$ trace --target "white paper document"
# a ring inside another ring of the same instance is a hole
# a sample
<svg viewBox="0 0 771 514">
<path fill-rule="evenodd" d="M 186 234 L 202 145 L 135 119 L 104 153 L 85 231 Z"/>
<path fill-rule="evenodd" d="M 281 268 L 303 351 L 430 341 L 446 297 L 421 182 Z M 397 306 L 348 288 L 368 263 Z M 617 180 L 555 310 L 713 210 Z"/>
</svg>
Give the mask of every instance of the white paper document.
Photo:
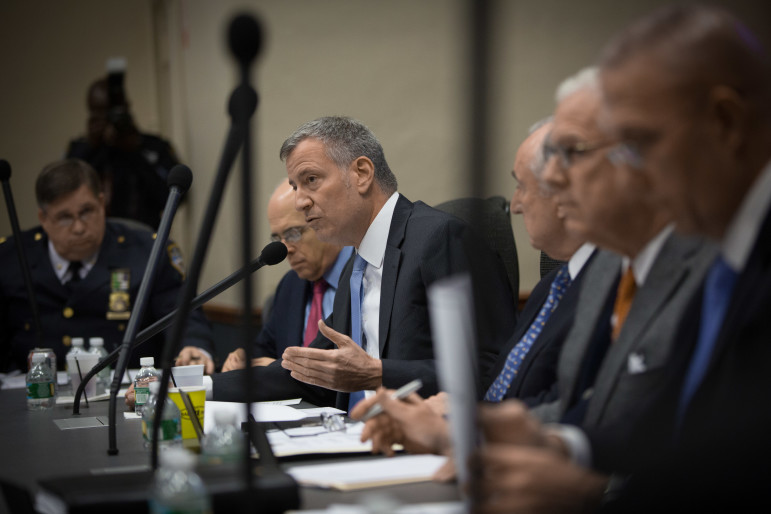
<svg viewBox="0 0 771 514">
<path fill-rule="evenodd" d="M 340 462 L 329 464 L 298 466 L 289 469 L 288 473 L 302 485 L 313 486 L 343 490 L 350 490 L 425 481 L 429 481 L 434 474 L 446 461 L 446 457 L 433 455 L 408 455 L 404 456 L 375 458 L 352 462 Z"/>
<path fill-rule="evenodd" d="M 327 407 L 323 408 L 297 409 L 284 402 L 298 403 L 291 400 L 278 402 L 261 402 L 252 404 L 251 413 L 258 422 L 266 422 L 296 421 L 312 417 L 320 416 L 323 411 L 332 414 L 345 412 L 338 409 Z M 245 403 L 206 401 L 204 412 L 204 433 L 213 425 L 215 412 L 222 410 L 235 413 L 236 422 L 240 424 L 246 421 Z"/>
<path fill-rule="evenodd" d="M 348 453 L 366 453 L 371 451 L 372 447 L 370 442 L 361 443 L 360 438 L 364 424 L 359 422 L 346 424 L 346 430 L 330 432 L 321 426 L 308 426 L 279 430 L 269 430 L 266 435 L 271 445 L 274 454 L 278 457 L 298 455 Z"/>
</svg>

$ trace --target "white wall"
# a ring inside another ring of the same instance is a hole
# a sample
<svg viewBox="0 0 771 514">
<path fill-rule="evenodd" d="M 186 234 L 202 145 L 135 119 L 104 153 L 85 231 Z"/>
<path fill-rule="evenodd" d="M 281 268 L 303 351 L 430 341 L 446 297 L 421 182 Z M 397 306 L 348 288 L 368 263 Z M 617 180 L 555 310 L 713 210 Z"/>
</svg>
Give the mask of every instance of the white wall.
<svg viewBox="0 0 771 514">
<path fill-rule="evenodd" d="M 127 88 L 139 126 L 148 131 L 163 131 L 196 175 L 186 209 L 177 216 L 173 234 L 190 257 L 228 125 L 225 106 L 236 79 L 234 63 L 229 59 L 224 34 L 233 13 L 245 9 L 260 15 L 267 30 L 266 45 L 253 77 L 261 98 L 254 122 L 255 166 L 255 252 L 267 241 L 268 229 L 263 212 L 271 190 L 286 173 L 276 154 L 282 141 L 299 124 L 325 114 L 347 114 L 365 121 L 380 139 L 405 196 L 431 204 L 466 194 L 469 137 L 468 128 L 468 6 L 466 0 L 255 0 L 251 2 L 191 0 L 80 0 L 76 2 L 4 0 L 0 7 L 0 155 L 13 165 L 12 183 L 23 229 L 37 224 L 33 190 L 34 178 L 43 165 L 63 155 L 68 140 L 84 131 L 86 87 L 92 79 L 103 74 L 105 58 L 118 54 L 128 58 Z M 487 96 L 491 107 L 487 193 L 510 197 L 514 185 L 509 173 L 517 145 L 526 136 L 528 125 L 551 112 L 553 91 L 560 80 L 590 62 L 607 38 L 636 16 L 665 1 L 661 0 L 507 0 L 492 1 L 492 84 Z M 234 169 L 206 261 L 201 287 L 206 287 L 240 266 L 238 186 Z M 523 292 L 531 289 L 538 277 L 538 253 L 529 248 L 522 223 L 515 219 Z M 751 22 L 769 42 L 769 2 L 723 0 Z M 284 264 L 260 274 L 258 303 L 269 293 L 288 266 Z M 235 289 L 214 301 L 238 306 L 240 296 Z M 0 211 L 0 235 L 11 231 L 4 207 Z"/>
</svg>

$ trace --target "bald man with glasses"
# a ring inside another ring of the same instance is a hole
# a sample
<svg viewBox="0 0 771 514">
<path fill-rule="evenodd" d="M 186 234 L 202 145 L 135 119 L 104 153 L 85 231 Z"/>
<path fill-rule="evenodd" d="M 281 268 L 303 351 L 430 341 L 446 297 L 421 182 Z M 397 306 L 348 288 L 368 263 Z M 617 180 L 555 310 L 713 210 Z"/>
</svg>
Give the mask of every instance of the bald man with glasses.
<svg viewBox="0 0 771 514">
<path fill-rule="evenodd" d="M 269 365 L 289 346 L 306 346 L 317 336 L 319 319 L 324 319 L 331 313 L 340 275 L 352 252 L 352 247 L 342 247 L 320 241 L 313 230 L 306 224 L 304 214 L 294 209 L 295 194 L 288 182 L 283 182 L 274 192 L 268 204 L 268 218 L 271 231 L 271 241 L 282 241 L 288 249 L 287 258 L 292 269 L 284 275 L 275 292 L 271 310 L 255 343 L 253 365 Z M 240 348 L 230 353 L 222 368 L 223 372 L 246 367 L 246 352 Z"/>
</svg>

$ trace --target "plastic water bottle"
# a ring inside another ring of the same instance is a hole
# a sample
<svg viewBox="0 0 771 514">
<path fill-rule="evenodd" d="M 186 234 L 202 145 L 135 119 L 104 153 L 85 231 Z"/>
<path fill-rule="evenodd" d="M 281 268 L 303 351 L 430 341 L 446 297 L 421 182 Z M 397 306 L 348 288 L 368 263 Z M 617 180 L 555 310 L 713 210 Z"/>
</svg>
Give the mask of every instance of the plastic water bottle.
<svg viewBox="0 0 771 514">
<path fill-rule="evenodd" d="M 104 340 L 100 337 L 91 337 L 89 340 L 89 352 L 98 356 L 100 361 L 105 358 L 108 354 L 104 347 Z M 97 374 L 97 385 L 98 393 L 103 392 L 108 388 L 110 381 L 110 368 L 108 365 Z"/>
<path fill-rule="evenodd" d="M 27 400 L 27 406 L 28 410 L 46 410 L 54 407 L 55 403 L 55 379 L 51 368 L 46 361 L 47 357 L 44 353 L 35 353 L 32 357 L 32 364 L 30 369 L 26 376 Z"/>
<path fill-rule="evenodd" d="M 181 415 L 180 411 L 174 402 L 167 396 L 165 399 L 160 429 L 158 432 L 159 442 L 159 448 L 166 448 L 181 445 L 182 440 L 181 429 Z M 144 447 L 149 450 L 152 446 L 153 424 L 157 407 L 158 392 L 160 387 L 160 381 L 149 382 L 150 395 L 142 413 L 142 429 L 144 440 Z"/>
<path fill-rule="evenodd" d="M 170 448 L 159 455 L 160 467 L 156 472 L 149 502 L 150 512 L 154 514 L 168 514 L 172 513 L 187 514 L 208 514 L 212 512 L 211 504 L 202 480 L 194 471 L 195 461 L 195 456 L 183 448 Z"/>
<path fill-rule="evenodd" d="M 160 379 L 161 374 L 154 367 L 154 357 L 141 357 L 140 362 L 141 369 L 135 377 L 134 381 L 135 399 L 135 413 L 142 414 L 143 407 L 147 401 L 150 393 L 149 384 Z"/>
<path fill-rule="evenodd" d="M 214 414 L 215 426 L 209 430 L 202 440 L 201 447 L 201 453 L 202 459 L 205 463 L 210 464 L 234 463 L 240 461 L 244 455 L 244 433 L 236 427 L 236 416 L 234 412 L 218 411 Z"/>
<path fill-rule="evenodd" d="M 84 339 L 80 337 L 75 337 L 71 339 L 71 348 L 67 353 L 65 357 L 65 365 L 66 377 L 67 381 L 65 387 L 71 387 L 71 379 L 69 367 L 67 361 L 67 357 L 81 352 L 85 352 L 84 343 Z"/>
</svg>

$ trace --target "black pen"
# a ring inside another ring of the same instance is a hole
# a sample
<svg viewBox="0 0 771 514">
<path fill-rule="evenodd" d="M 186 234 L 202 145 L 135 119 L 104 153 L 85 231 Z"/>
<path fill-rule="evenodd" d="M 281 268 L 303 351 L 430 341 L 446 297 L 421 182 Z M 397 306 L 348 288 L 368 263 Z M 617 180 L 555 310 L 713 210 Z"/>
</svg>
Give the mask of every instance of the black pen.
<svg viewBox="0 0 771 514">
<path fill-rule="evenodd" d="M 415 379 L 395 391 L 391 396 L 392 399 L 403 399 L 413 393 L 418 391 L 423 385 L 421 379 Z M 383 412 L 381 404 L 377 403 L 370 408 L 360 420 L 360 421 L 365 422 Z"/>
</svg>

